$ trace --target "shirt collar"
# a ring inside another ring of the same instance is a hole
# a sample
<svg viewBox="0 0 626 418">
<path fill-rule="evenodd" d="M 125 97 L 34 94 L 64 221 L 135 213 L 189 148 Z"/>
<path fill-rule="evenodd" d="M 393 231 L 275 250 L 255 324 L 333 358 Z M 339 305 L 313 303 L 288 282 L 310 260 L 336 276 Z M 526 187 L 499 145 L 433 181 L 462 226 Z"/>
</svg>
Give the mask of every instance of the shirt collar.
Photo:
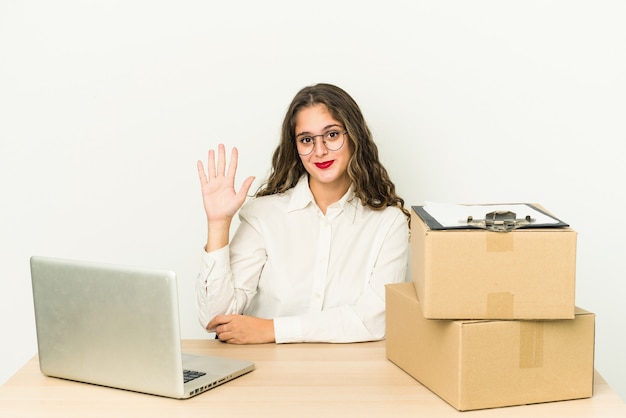
<svg viewBox="0 0 626 418">
<path fill-rule="evenodd" d="M 292 190 L 291 197 L 288 208 L 288 212 L 303 209 L 310 204 L 317 205 L 308 184 L 308 177 L 305 173 L 299 180 Z M 354 193 L 354 186 L 352 183 L 347 191 L 340 200 L 334 203 L 328 208 L 327 213 L 332 212 L 338 212 L 345 211 L 347 217 L 351 218 L 354 221 L 357 214 L 361 211 L 363 206 L 358 198 L 357 199 Z"/>
<path fill-rule="evenodd" d="M 315 203 L 314 198 L 312 194 L 308 185 L 308 175 L 302 175 L 296 185 L 291 189 L 291 196 L 290 201 L 288 207 L 288 212 L 289 212 L 305 208 L 305 207 L 311 203 Z"/>
</svg>

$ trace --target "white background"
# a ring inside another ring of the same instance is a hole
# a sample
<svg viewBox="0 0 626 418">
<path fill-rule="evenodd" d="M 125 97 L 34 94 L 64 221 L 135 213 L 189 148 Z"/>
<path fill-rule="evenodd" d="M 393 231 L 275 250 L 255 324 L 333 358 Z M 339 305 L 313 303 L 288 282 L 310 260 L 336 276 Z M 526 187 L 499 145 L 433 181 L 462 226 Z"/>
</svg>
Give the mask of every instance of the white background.
<svg viewBox="0 0 626 418">
<path fill-rule="evenodd" d="M 257 175 L 254 190 L 266 175 L 286 106 L 301 86 L 331 81 L 347 90 L 361 106 L 379 145 L 381 157 L 408 206 L 422 204 L 427 200 L 455 203 L 538 202 L 578 230 L 576 304 L 597 314 L 596 367 L 622 397 L 626 399 L 626 303 L 626 247 L 624 237 L 626 105 L 626 4 L 622 1 L 362 1 L 70 1 L 0 1 L 0 384 L 37 352 L 28 262 L 33 254 L 83 259 L 171 269 L 178 273 L 183 338 L 207 338 L 195 317 L 193 284 L 205 235 L 205 224 L 194 164 L 220 142 L 240 147 L 240 183 L 246 175 Z"/>
</svg>

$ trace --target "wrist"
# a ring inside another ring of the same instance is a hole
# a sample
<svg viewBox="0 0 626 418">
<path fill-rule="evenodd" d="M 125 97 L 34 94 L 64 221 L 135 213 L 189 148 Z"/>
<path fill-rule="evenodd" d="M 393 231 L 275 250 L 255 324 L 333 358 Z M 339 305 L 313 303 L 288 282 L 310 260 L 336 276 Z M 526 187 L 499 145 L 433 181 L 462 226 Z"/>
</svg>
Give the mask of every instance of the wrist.
<svg viewBox="0 0 626 418">
<path fill-rule="evenodd" d="M 205 252 L 210 252 L 221 248 L 229 244 L 229 239 L 231 219 L 225 220 L 212 220 L 208 221 L 207 242 L 205 248 Z"/>
</svg>

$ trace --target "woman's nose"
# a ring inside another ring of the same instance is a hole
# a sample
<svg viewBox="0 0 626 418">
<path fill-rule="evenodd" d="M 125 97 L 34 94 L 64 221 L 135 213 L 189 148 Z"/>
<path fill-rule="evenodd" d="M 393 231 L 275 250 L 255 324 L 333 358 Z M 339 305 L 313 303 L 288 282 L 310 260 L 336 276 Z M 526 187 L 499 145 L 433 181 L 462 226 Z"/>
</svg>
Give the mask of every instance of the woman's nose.
<svg viewBox="0 0 626 418">
<path fill-rule="evenodd" d="M 323 139 L 319 138 L 321 139 L 315 141 L 314 146 L 314 154 L 317 156 L 322 156 L 328 153 L 328 150 L 325 145 Z"/>
</svg>

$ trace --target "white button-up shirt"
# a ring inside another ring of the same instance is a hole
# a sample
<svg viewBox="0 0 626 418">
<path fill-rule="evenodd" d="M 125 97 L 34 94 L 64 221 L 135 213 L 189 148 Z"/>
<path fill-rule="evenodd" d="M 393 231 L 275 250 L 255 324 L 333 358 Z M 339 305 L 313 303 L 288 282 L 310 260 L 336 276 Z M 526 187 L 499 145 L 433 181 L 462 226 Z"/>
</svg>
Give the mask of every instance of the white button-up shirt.
<svg viewBox="0 0 626 418">
<path fill-rule="evenodd" d="M 408 260 L 409 230 L 406 217 L 399 208 L 391 207 L 376 211 L 362 204 L 354 195 L 352 188 L 337 202 L 329 206 L 325 215 L 318 207 L 308 186 L 307 176 L 303 176 L 295 187 L 282 194 L 253 198 L 239 210 L 240 224 L 229 245 L 209 253 L 203 252 L 203 262 L 197 280 L 197 306 L 200 323 L 205 327 L 212 318 L 220 314 L 244 314 L 274 320 L 276 343 L 299 342 L 352 342 L 384 339 L 385 331 L 385 284 L 405 281 Z"/>
</svg>

